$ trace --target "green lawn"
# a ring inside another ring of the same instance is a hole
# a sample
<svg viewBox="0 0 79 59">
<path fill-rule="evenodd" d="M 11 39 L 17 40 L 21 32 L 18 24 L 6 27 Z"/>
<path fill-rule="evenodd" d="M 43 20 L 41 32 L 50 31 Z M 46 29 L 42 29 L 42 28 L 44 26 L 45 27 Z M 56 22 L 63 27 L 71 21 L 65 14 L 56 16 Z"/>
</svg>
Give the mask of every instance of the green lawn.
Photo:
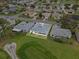
<svg viewBox="0 0 79 59">
<path fill-rule="evenodd" d="M 9 55 L 4 51 L 1 49 L 0 50 L 0 59 L 10 59 Z"/>
<path fill-rule="evenodd" d="M 79 59 L 79 44 L 76 48 L 75 44 L 74 46 L 69 44 L 59 43 L 49 39 L 39 38 L 28 35 L 27 35 L 24 33 L 20 33 L 12 34 L 11 32 L 11 36 L 12 37 L 8 37 L 8 41 L 7 39 L 6 43 L 11 42 L 15 42 L 17 45 L 17 54 L 19 58 L 20 59 Z M 0 59 L 10 59 L 5 52 L 1 50 L 0 53 Z M 10 36 L 10 33 L 6 32 L 8 33 L 7 36 L 9 35 Z"/>
<path fill-rule="evenodd" d="M 32 41 L 30 42 L 25 44 L 18 50 L 18 54 L 20 58 L 21 59 L 27 59 L 25 58 L 30 59 L 57 59 L 56 56 L 53 55 L 50 51 L 45 48 L 40 44 L 36 43 L 38 42 Z"/>
<path fill-rule="evenodd" d="M 18 55 L 20 59 L 79 59 L 79 50 L 78 52 L 79 49 L 79 45 L 78 48 L 74 48 L 74 47 L 68 44 L 60 43 L 56 42 L 52 40 L 46 40 L 42 39 L 29 36 L 27 36 L 24 34 L 20 35 L 22 34 L 18 34 L 14 36 L 14 38 L 13 36 L 11 40 L 8 41 L 11 42 L 16 42 L 17 44 L 17 55 Z"/>
</svg>

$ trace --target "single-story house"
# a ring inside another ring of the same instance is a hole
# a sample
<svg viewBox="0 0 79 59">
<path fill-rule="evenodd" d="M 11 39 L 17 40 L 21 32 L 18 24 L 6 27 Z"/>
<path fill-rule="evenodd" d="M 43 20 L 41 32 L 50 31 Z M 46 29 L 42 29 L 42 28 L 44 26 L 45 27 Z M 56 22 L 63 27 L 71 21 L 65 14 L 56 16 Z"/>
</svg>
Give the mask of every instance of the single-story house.
<svg viewBox="0 0 79 59">
<path fill-rule="evenodd" d="M 8 7 L 9 8 L 4 8 L 2 12 L 6 14 L 10 13 L 11 12 L 16 12 L 16 8 L 17 10 L 16 5 L 9 4 Z"/>
<path fill-rule="evenodd" d="M 22 22 L 15 26 L 14 27 L 12 30 L 18 32 L 22 32 L 20 31 L 24 32 L 27 32 L 34 26 L 35 22 L 23 22 L 25 21 Z"/>
<path fill-rule="evenodd" d="M 72 35 L 70 30 L 68 29 L 64 29 L 58 26 L 54 25 L 53 25 L 52 29 L 50 33 L 50 36 L 54 38 L 58 38 L 56 39 L 60 38 L 64 38 L 68 39 L 71 38 Z"/>
<path fill-rule="evenodd" d="M 33 28 L 32 26 L 32 30 L 31 28 L 30 33 L 37 34 L 35 35 L 47 36 L 49 33 L 50 29 L 52 25 L 52 24 L 45 23 L 39 22 L 37 22 L 34 26 Z"/>
<path fill-rule="evenodd" d="M 14 16 L 6 16 L 2 18 L 10 23 L 10 25 L 15 25 L 16 24 L 16 20 Z"/>
<path fill-rule="evenodd" d="M 9 4 L 9 8 L 8 11 L 11 12 L 16 12 L 16 8 L 17 10 L 16 5 L 10 4 Z"/>
</svg>

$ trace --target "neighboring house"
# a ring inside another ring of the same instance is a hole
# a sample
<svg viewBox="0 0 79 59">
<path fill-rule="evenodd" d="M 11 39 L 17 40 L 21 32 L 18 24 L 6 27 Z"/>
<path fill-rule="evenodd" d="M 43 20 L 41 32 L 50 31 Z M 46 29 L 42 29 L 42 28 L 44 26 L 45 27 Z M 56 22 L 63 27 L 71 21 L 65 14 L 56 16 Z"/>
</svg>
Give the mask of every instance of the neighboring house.
<svg viewBox="0 0 79 59">
<path fill-rule="evenodd" d="M 7 17 L 3 17 L 3 19 L 7 20 L 10 24 L 11 25 L 15 25 L 16 24 L 16 20 L 15 17 L 11 16 L 5 16 Z"/>
<path fill-rule="evenodd" d="M 16 5 L 9 4 L 9 8 L 8 11 L 11 12 L 16 12 L 16 8 L 17 10 Z"/>
<path fill-rule="evenodd" d="M 8 7 L 9 8 L 4 8 L 2 12 L 6 14 L 10 13 L 11 12 L 16 12 L 16 8 L 17 10 L 16 5 L 9 4 Z"/>
<path fill-rule="evenodd" d="M 32 30 L 31 28 L 30 33 L 43 36 L 47 36 L 49 33 L 50 29 L 52 25 L 52 24 L 43 23 L 39 22 L 37 22 L 34 26 L 33 28 L 32 26 Z"/>
<path fill-rule="evenodd" d="M 24 32 L 27 32 L 33 27 L 35 23 L 33 22 L 22 22 L 18 24 L 19 25 L 14 26 L 13 31 L 18 32 L 22 32 L 20 31 Z"/>
<path fill-rule="evenodd" d="M 59 38 L 64 38 L 68 39 L 71 38 L 72 35 L 70 30 L 68 29 L 64 29 L 59 26 L 55 25 L 54 24 L 50 33 L 50 36 L 54 38 L 61 39 Z"/>
</svg>

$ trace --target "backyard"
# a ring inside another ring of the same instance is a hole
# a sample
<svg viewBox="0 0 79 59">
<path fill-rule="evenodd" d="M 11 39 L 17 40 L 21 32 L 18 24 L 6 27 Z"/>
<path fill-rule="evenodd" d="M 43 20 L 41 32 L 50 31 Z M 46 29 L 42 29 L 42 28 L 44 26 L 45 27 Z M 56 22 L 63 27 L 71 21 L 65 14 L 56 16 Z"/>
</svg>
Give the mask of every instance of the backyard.
<svg viewBox="0 0 79 59">
<path fill-rule="evenodd" d="M 75 47 L 75 48 L 72 46 L 68 44 L 60 43 L 56 42 L 52 40 L 48 40 L 44 39 L 46 40 L 42 39 L 33 37 L 29 35 L 29 36 L 23 33 L 24 34 L 18 33 L 12 37 L 12 40 L 11 38 L 6 42 L 15 42 L 17 45 L 17 54 L 19 58 L 20 59 L 79 59 L 79 47 Z M 9 59 L 11 58 L 7 57 L 7 55 L 4 51 L 0 51 L 0 59 Z"/>
</svg>

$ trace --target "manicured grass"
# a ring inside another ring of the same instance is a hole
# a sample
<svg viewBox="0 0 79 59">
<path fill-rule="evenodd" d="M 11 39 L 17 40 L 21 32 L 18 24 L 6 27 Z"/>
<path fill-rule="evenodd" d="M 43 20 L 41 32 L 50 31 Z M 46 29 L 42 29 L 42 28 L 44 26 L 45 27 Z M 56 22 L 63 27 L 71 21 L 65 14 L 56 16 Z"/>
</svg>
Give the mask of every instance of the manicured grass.
<svg viewBox="0 0 79 59">
<path fill-rule="evenodd" d="M 38 42 L 32 41 L 30 42 L 25 44 L 18 50 L 18 54 L 20 58 L 21 59 L 27 59 L 25 58 L 30 59 L 58 59 L 52 54 L 51 53 L 51 52 L 43 47 L 42 45 L 37 43 Z"/>
<path fill-rule="evenodd" d="M 43 50 L 45 50 L 45 52 L 48 51 L 50 56 L 51 56 L 51 55 L 56 57 L 58 59 L 79 59 L 79 47 L 78 49 L 79 46 L 75 48 L 72 46 L 68 44 L 60 43 L 54 41 L 49 39 L 46 40 L 42 39 L 29 36 L 27 36 L 23 34 L 24 35 L 18 34 L 17 35 L 13 37 L 10 41 L 12 42 L 16 42 L 17 44 L 17 55 L 20 56 L 20 59 L 23 59 L 23 57 L 27 59 L 33 59 L 37 58 L 40 59 L 40 58 L 44 59 L 48 56 L 44 55 L 45 54 L 40 52 Z M 32 43 L 32 41 L 35 41 L 37 43 Z M 27 49 L 26 47 L 29 45 L 29 47 Z M 31 44 L 33 44 L 37 45 L 35 46 Z M 45 48 L 43 48 L 39 47 L 41 46 Z M 41 51 L 39 51 L 40 48 Z M 47 58 L 50 59 L 52 58 Z M 29 44 L 28 43 L 29 41 Z M 26 48 L 23 48 L 24 47 Z M 20 52 L 21 51 L 23 52 Z"/>
<path fill-rule="evenodd" d="M 10 59 L 9 55 L 4 51 L 1 49 L 0 50 L 0 59 Z"/>
<path fill-rule="evenodd" d="M 38 38 L 32 37 L 23 33 L 24 34 L 20 33 L 16 33 L 18 34 L 12 36 L 7 42 L 7 43 L 10 42 L 15 42 L 17 45 L 17 54 L 20 59 L 47 59 L 45 58 L 50 59 L 79 59 L 79 46 L 75 47 L 75 49 L 72 45 L 61 43 L 59 43 L 49 39 L 45 39 L 45 40 L 41 38 Z M 1 51 L 0 52 L 0 59 L 9 59 L 11 58 L 7 58 L 7 54 Z"/>
</svg>

